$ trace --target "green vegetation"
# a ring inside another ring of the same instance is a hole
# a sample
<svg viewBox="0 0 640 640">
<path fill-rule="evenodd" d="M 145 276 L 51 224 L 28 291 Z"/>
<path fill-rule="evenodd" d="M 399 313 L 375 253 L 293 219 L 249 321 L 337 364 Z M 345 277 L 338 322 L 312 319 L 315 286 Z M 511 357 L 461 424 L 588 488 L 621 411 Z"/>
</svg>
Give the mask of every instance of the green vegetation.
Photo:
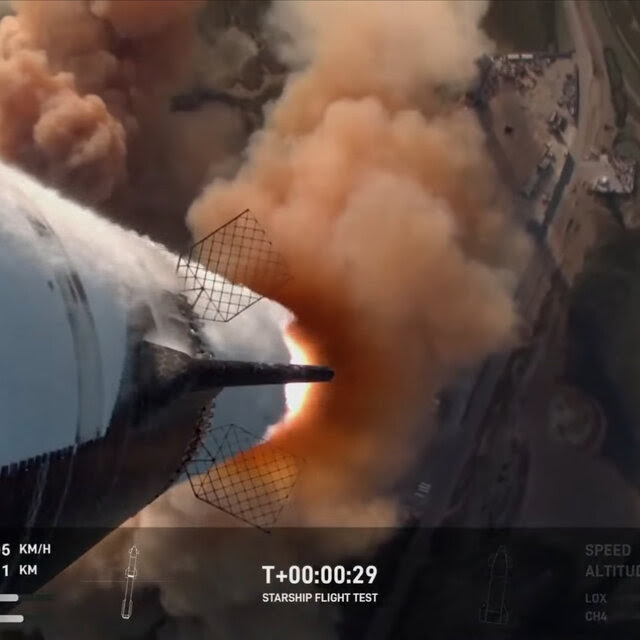
<svg viewBox="0 0 640 640">
<path fill-rule="evenodd" d="M 600 0 L 589 3 L 589 8 L 603 45 L 608 75 L 612 83 L 612 99 L 616 112 L 617 126 L 621 128 L 628 124 L 628 119 L 634 120 L 636 124 L 640 124 L 640 31 L 635 32 L 638 28 L 638 19 L 636 15 L 640 8 L 622 0 L 609 1 Z M 624 84 L 621 88 L 619 80 Z M 626 114 L 623 121 L 622 114 Z"/>
<path fill-rule="evenodd" d="M 640 166 L 640 145 L 636 139 L 621 131 L 616 137 L 613 143 L 613 147 L 617 154 L 636 161 Z"/>
<path fill-rule="evenodd" d="M 609 427 L 605 451 L 616 463 L 624 475 L 640 486 L 640 396 L 638 389 L 640 382 L 640 252 L 640 232 L 626 232 L 603 246 L 589 257 L 573 291 L 570 318 L 572 353 L 572 368 L 578 384 L 599 400 L 608 415 Z"/>
<path fill-rule="evenodd" d="M 629 108 L 629 103 L 625 88 L 624 79 L 622 73 L 615 51 L 611 47 L 605 46 L 603 52 L 609 81 L 611 100 L 616 116 L 616 126 L 620 129 L 624 128 Z"/>
<path fill-rule="evenodd" d="M 493 0 L 483 25 L 487 32 L 498 44 L 501 51 L 552 51 L 557 50 L 556 9 L 554 0 Z"/>
<path fill-rule="evenodd" d="M 602 4 L 612 23 L 617 33 L 620 42 L 626 51 L 627 54 L 636 66 L 640 66 L 640 7 L 638 2 L 630 2 L 627 0 L 602 0 Z"/>
</svg>

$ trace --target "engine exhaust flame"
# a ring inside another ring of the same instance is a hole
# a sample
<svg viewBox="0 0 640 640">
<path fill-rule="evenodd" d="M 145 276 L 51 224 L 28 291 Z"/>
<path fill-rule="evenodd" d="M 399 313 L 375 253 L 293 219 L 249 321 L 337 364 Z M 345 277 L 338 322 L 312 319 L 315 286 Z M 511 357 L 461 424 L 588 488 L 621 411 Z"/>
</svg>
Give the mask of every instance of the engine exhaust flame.
<svg viewBox="0 0 640 640">
<path fill-rule="evenodd" d="M 301 413 L 304 407 L 305 401 L 312 385 L 309 383 L 298 383 L 294 384 L 287 384 L 285 387 L 285 398 L 287 409 L 287 420 L 292 419 Z M 290 331 L 286 330 L 284 334 L 284 340 L 291 356 L 291 364 L 310 365 L 311 361 L 304 348 L 295 338 Z"/>
</svg>

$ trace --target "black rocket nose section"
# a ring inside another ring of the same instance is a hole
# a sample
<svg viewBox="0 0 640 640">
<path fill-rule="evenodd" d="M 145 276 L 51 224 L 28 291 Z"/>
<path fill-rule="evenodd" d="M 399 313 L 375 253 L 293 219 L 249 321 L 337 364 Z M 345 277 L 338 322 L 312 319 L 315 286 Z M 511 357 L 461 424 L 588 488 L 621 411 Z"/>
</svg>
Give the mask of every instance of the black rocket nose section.
<svg viewBox="0 0 640 640">
<path fill-rule="evenodd" d="M 183 394 L 211 390 L 214 394 L 223 388 L 227 387 L 326 382 L 333 380 L 334 373 L 329 367 L 315 366 L 220 360 L 213 358 L 193 358 L 186 354 L 164 347 L 143 341 L 139 348 L 133 376 L 129 385 L 137 403 L 143 400 L 145 404 L 163 403 L 169 398 L 175 398 Z"/>
<path fill-rule="evenodd" d="M 246 386 L 276 384 L 326 382 L 331 381 L 335 374 L 329 367 L 319 366 L 258 363 L 250 362 L 210 360 L 205 361 L 195 361 L 190 365 L 191 375 L 194 379 L 198 379 L 201 385 L 215 387 Z"/>
</svg>

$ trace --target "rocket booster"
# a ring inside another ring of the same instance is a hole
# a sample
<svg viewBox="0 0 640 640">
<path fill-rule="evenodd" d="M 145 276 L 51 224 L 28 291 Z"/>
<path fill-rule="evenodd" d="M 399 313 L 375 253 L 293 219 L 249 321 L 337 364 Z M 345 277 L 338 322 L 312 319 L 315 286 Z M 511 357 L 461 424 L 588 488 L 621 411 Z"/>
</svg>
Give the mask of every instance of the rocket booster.
<svg viewBox="0 0 640 640">
<path fill-rule="evenodd" d="M 103 437 L 110 424 L 133 351 L 144 341 L 188 357 L 195 355 L 192 326 L 183 313 L 181 283 L 174 270 L 178 258 L 158 244 L 122 228 L 63 198 L 16 169 L 0 164 L 0 277 L 3 314 L 0 320 L 0 351 L 3 368 L 0 403 L 3 407 L 4 423 L 0 433 L 0 467 Z M 333 372 L 323 368 L 210 360 L 183 362 L 176 379 L 166 382 L 164 392 L 183 392 L 240 385 L 276 384 L 330 380 Z"/>
<path fill-rule="evenodd" d="M 226 386 L 270 385 L 331 380 L 333 373 L 327 368 L 215 359 L 217 349 L 230 353 L 221 328 L 213 345 L 201 325 L 176 273 L 178 257 L 159 244 L 117 225 L 47 188 L 19 170 L 0 162 L 0 407 L 0 528 L 11 527 L 21 543 L 36 539 L 37 531 L 83 526 L 85 532 L 103 535 L 146 506 L 181 476 L 185 459 L 192 453 L 194 440 L 211 424 L 214 397 Z M 265 340 L 260 333 L 271 330 L 285 349 L 278 323 L 265 313 L 263 324 L 255 324 L 261 309 L 253 309 L 230 323 L 235 336 L 244 335 L 243 356 L 264 358 Z M 77 545 L 65 545 L 65 553 L 48 568 L 41 562 L 37 580 L 44 583 L 99 540 L 87 538 Z M 22 587 L 12 582 L 13 570 L 0 581 L 0 590 L 30 591 L 33 581 Z M 247 390 L 247 405 L 252 403 L 253 394 Z"/>
</svg>

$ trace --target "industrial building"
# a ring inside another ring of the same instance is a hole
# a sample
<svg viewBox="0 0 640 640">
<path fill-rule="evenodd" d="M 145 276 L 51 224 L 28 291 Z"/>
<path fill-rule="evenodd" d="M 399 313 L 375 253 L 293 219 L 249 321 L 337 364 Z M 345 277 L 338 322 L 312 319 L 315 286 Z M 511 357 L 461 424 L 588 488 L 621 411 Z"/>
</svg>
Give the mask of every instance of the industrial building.
<svg viewBox="0 0 640 640">
<path fill-rule="evenodd" d="M 633 194 L 635 190 L 636 164 L 635 160 L 619 157 L 613 154 L 602 153 L 595 159 L 584 162 L 585 170 L 589 175 L 588 188 L 593 193 L 603 195 L 612 195 L 627 196 Z"/>
</svg>

